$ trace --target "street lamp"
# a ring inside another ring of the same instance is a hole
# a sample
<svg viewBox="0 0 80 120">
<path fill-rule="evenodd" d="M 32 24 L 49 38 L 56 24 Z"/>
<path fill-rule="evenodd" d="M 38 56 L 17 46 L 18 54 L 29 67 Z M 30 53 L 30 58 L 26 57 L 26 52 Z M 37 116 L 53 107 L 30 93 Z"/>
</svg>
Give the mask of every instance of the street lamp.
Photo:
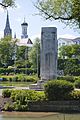
<svg viewBox="0 0 80 120">
<path fill-rule="evenodd" d="M 28 49 L 30 46 L 31 48 L 33 44 L 30 38 L 28 38 L 26 46 L 27 46 L 25 50 L 25 61 L 28 60 Z M 25 62 L 26 66 L 25 64 L 25 68 L 27 68 L 27 64 Z M 25 74 L 27 74 L 27 70 L 26 69 Z"/>
<path fill-rule="evenodd" d="M 14 74 L 16 74 L 16 61 L 17 57 L 16 59 L 17 55 L 16 57 L 17 49 L 17 45 L 15 45 L 14 50 L 14 57 L 13 55 L 14 63 Z"/>
</svg>

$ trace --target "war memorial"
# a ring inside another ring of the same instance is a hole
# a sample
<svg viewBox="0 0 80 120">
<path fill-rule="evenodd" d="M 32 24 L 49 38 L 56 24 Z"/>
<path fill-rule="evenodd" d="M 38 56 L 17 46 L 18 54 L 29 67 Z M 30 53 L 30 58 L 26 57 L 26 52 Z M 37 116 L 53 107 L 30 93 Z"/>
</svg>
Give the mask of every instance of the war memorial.
<svg viewBox="0 0 80 120">
<path fill-rule="evenodd" d="M 55 27 L 42 27 L 41 32 L 41 43 L 40 50 L 41 48 L 40 55 L 40 74 L 41 80 L 38 81 L 37 84 L 34 84 L 30 85 L 30 89 L 44 89 L 43 87 L 43 83 L 47 82 L 49 80 L 58 78 L 57 77 L 57 28 Z"/>
</svg>

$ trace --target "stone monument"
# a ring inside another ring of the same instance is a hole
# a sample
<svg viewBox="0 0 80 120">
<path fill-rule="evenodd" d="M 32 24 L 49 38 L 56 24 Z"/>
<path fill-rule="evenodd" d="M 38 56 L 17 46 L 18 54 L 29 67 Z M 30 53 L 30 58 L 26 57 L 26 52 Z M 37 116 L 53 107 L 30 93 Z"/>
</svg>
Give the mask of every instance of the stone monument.
<svg viewBox="0 0 80 120">
<path fill-rule="evenodd" d="M 57 44 L 58 46 L 57 41 L 57 28 L 55 27 L 43 27 L 41 33 L 41 57 L 40 64 L 41 62 L 40 71 L 41 80 L 45 80 L 43 81 L 47 80 L 56 79 L 57 75 Z"/>
<path fill-rule="evenodd" d="M 29 89 L 40 90 L 44 90 L 44 83 L 48 82 L 47 81 L 47 80 L 56 79 L 57 75 L 57 44 L 58 46 L 57 41 L 57 28 L 55 27 L 43 27 L 41 33 L 41 48 L 40 46 L 41 50 L 41 54 L 40 57 L 41 55 L 40 64 L 40 72 L 41 80 L 40 80 L 35 84 L 31 84 L 29 87 Z"/>
</svg>

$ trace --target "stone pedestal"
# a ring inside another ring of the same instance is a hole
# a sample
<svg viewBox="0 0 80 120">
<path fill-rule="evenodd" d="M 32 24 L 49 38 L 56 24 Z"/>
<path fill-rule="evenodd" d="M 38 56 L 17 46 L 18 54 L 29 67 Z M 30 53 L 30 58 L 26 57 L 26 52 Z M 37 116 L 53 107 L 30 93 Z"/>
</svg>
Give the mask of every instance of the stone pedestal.
<svg viewBox="0 0 80 120">
<path fill-rule="evenodd" d="M 36 84 L 31 84 L 29 87 L 29 89 L 36 90 L 40 91 L 38 90 L 44 90 L 44 81 L 43 80 L 39 80 Z"/>
<path fill-rule="evenodd" d="M 40 71 L 40 75 L 42 80 L 47 80 L 56 79 L 57 75 L 57 28 L 53 27 L 43 27 L 41 33 L 41 57 L 40 64 L 41 62 Z"/>
</svg>

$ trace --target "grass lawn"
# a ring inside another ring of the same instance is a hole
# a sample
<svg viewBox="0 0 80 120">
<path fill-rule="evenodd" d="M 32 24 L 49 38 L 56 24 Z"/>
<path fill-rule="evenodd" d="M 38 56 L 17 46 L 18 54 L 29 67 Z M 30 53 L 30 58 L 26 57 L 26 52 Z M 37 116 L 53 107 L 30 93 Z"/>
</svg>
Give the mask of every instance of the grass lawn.
<svg viewBox="0 0 80 120">
<path fill-rule="evenodd" d="M 30 85 L 31 84 L 33 83 L 29 82 L 12 82 L 6 81 L 4 82 L 0 82 L 0 86 L 13 86 L 22 87 L 26 87 Z"/>
</svg>

